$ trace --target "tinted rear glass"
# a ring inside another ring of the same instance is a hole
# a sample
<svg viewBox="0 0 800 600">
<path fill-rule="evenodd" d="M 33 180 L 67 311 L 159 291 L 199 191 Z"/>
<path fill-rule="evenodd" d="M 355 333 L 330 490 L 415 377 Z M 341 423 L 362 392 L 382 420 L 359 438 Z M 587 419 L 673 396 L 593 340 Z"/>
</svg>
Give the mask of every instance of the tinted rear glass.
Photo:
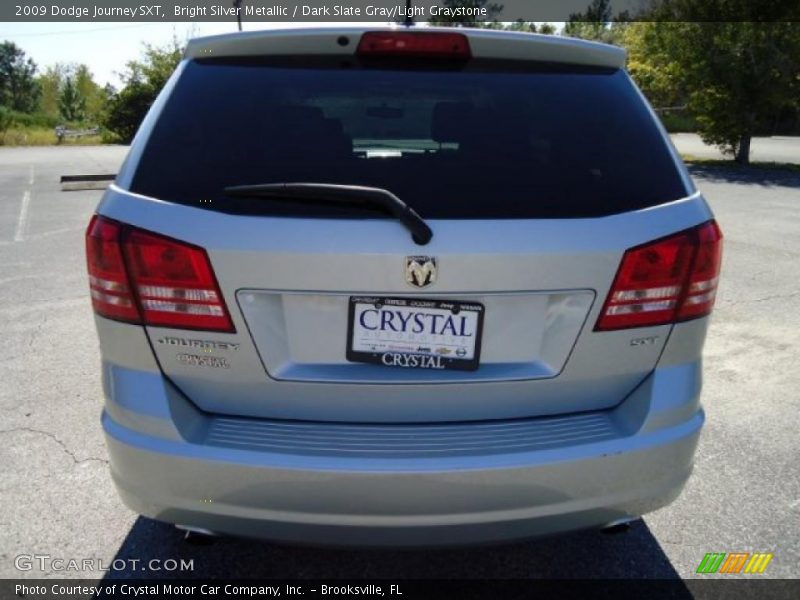
<svg viewBox="0 0 800 600">
<path fill-rule="evenodd" d="M 298 206 L 269 200 L 232 198 L 225 195 L 225 186 L 287 182 L 334 183 L 373 186 L 391 190 L 425 218 L 560 218 L 600 216 L 656 205 L 685 196 L 685 188 L 660 133 L 626 74 L 621 71 L 488 65 L 475 61 L 457 68 L 431 70 L 351 64 L 348 68 L 321 62 L 305 62 L 302 67 L 269 62 L 193 62 L 187 64 L 145 147 L 132 184 L 132 191 L 161 199 L 216 210 L 273 215 L 340 216 L 344 213 L 369 217 L 355 208 Z"/>
</svg>

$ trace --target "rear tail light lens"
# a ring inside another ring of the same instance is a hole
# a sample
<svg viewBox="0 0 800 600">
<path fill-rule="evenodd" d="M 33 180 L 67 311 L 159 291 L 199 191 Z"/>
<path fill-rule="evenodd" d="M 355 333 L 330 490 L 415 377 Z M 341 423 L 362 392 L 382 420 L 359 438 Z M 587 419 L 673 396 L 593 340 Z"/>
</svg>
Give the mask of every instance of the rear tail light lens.
<svg viewBox="0 0 800 600">
<path fill-rule="evenodd" d="M 120 224 L 94 215 L 91 220 L 86 233 L 86 249 L 90 287 L 90 293 L 94 310 L 97 314 L 114 319 L 140 323 L 140 317 L 129 285 L 119 240 L 121 229 Z"/>
<path fill-rule="evenodd" d="M 201 248 L 138 229 L 130 229 L 122 242 L 128 268 L 138 297 L 145 323 L 149 325 L 223 331 L 233 331 L 232 325 L 205 250 Z"/>
<path fill-rule="evenodd" d="M 685 320 L 706 315 L 712 311 L 715 300 L 722 256 L 722 234 L 715 221 L 711 221 L 697 229 L 697 238 L 698 244 L 692 270 L 689 277 L 687 289 L 677 316 L 677 320 Z"/>
<path fill-rule="evenodd" d="M 102 316 L 156 326 L 231 332 L 235 331 L 205 250 L 199 247 L 95 216 L 87 232 L 87 249 L 90 283 L 95 311 Z M 127 301 L 125 314 L 116 308 L 110 310 L 107 296 L 100 296 L 107 281 L 120 289 L 114 294 Z M 115 271 L 111 273 L 98 268 L 98 247 L 111 258 Z"/>
<path fill-rule="evenodd" d="M 626 251 L 596 326 L 595 330 L 609 330 L 658 325 L 704 316 L 710 313 L 713 307 L 721 263 L 722 234 L 715 221 L 710 221 L 695 228 Z"/>
<path fill-rule="evenodd" d="M 362 35 L 356 53 L 363 56 L 399 56 L 452 58 L 469 59 L 471 54 L 468 38 L 463 34 L 446 32 L 422 32 L 392 31 L 390 32 L 367 32 Z"/>
</svg>

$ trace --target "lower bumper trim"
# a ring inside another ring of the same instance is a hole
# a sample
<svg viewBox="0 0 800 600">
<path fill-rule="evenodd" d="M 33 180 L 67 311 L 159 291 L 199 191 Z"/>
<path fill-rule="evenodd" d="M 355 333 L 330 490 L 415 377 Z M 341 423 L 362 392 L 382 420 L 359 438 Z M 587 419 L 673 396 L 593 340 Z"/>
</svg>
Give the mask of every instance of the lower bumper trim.
<svg viewBox="0 0 800 600">
<path fill-rule="evenodd" d="M 693 456 L 704 417 L 701 410 L 689 420 L 676 426 L 647 433 L 562 448 L 484 456 L 390 459 L 365 459 L 319 456 L 298 456 L 216 447 L 152 438 L 124 428 L 104 415 L 113 476 L 125 503 L 141 514 L 156 519 L 221 533 L 301 543 L 374 546 L 444 545 L 507 541 L 608 524 L 649 512 L 670 503 L 680 492 L 691 472 Z"/>
</svg>

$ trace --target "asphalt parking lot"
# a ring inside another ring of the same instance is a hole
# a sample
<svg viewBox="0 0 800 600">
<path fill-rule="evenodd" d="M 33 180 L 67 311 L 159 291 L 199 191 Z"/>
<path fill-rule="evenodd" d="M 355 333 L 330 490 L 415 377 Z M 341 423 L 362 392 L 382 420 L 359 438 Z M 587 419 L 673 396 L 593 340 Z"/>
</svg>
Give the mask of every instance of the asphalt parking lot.
<svg viewBox="0 0 800 600">
<path fill-rule="evenodd" d="M 751 162 L 768 162 L 800 164 L 800 138 L 785 136 L 776 136 L 772 137 L 765 137 L 753 138 L 751 145 Z M 671 135 L 673 142 L 681 153 L 697 159 L 707 159 L 718 160 L 726 158 L 716 147 L 705 144 L 697 134 L 691 133 L 678 133 Z"/>
<path fill-rule="evenodd" d="M 713 207 L 726 237 L 723 280 L 706 349 L 704 403 L 708 416 L 693 475 L 684 493 L 674 504 L 635 523 L 628 533 L 611 536 L 592 531 L 512 545 L 483 548 L 399 552 L 302 548 L 223 538 L 208 546 L 187 545 L 174 528 L 134 515 L 120 503 L 111 482 L 99 420 L 101 397 L 98 351 L 87 290 L 83 253 L 83 231 L 102 192 L 59 192 L 58 176 L 66 173 L 115 173 L 127 149 L 119 147 L 66 147 L 58 148 L 0 148 L 0 332 L 3 342 L 0 370 L 0 578 L 59 576 L 97 578 L 93 572 L 17 571 L 14 557 L 35 554 L 66 558 L 100 558 L 107 564 L 115 558 L 194 559 L 194 571 L 183 576 L 344 578 L 509 577 L 691 577 L 706 552 L 773 552 L 767 574 L 772 577 L 800 577 L 800 255 L 800 173 L 697 168 L 693 175 Z M 130 569 L 115 576 L 156 577 L 166 573 Z"/>
</svg>

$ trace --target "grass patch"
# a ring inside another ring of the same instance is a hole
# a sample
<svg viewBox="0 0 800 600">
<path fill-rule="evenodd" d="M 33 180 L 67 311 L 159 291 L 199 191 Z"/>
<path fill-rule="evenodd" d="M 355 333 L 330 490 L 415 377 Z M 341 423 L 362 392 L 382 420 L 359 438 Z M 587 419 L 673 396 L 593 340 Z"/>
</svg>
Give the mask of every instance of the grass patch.
<svg viewBox="0 0 800 600">
<path fill-rule="evenodd" d="M 658 116 L 669 133 L 693 133 L 697 131 L 698 127 L 695 118 L 683 112 L 666 112 Z"/>
<path fill-rule="evenodd" d="M 58 139 L 53 128 L 48 128 L 31 126 L 27 127 L 13 126 L 4 131 L 0 131 L 0 146 L 39 146 L 58 145 Z M 61 145 L 67 146 L 76 145 L 97 145 L 106 143 L 102 135 L 94 135 L 75 138 L 65 138 Z"/>
<path fill-rule="evenodd" d="M 752 162 L 746 165 L 743 165 L 731 159 L 711 159 L 699 158 L 689 154 L 681 154 L 681 158 L 687 165 L 707 167 L 721 167 L 725 168 L 745 171 L 750 170 L 765 170 L 788 171 L 800 173 L 800 164 L 791 163 L 769 162 Z"/>
</svg>

